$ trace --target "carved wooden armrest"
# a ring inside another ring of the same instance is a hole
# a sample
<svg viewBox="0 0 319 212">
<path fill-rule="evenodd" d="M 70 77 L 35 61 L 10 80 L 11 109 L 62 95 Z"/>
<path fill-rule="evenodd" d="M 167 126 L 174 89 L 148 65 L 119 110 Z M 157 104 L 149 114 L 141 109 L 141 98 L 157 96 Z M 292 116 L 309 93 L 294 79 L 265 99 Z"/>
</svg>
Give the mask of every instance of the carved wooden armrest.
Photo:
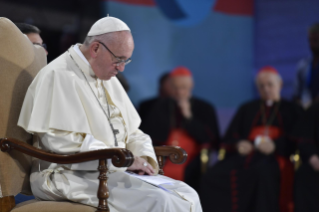
<svg viewBox="0 0 319 212">
<path fill-rule="evenodd" d="M 61 155 L 41 150 L 34 147 L 26 143 L 13 138 L 0 138 L 0 145 L 1 151 L 6 152 L 13 150 L 17 150 L 30 156 L 43 160 L 55 163 L 64 164 L 79 163 L 94 160 L 99 160 L 99 166 L 97 169 L 99 170 L 100 174 L 98 178 L 100 180 L 97 195 L 99 202 L 98 208 L 97 212 L 109 212 L 109 208 L 107 202 L 109 196 L 109 192 L 107 186 L 107 173 L 108 171 L 106 159 L 112 159 L 113 166 L 120 167 L 128 167 L 132 165 L 134 161 L 133 154 L 129 150 L 122 148 L 114 148 L 99 150 L 91 151 L 82 153 L 78 153 L 71 155 Z"/>
<path fill-rule="evenodd" d="M 66 164 L 86 162 L 91 160 L 112 159 L 113 166 L 120 167 L 127 167 L 131 166 L 134 161 L 133 154 L 129 150 L 122 148 L 112 148 L 100 150 L 96 150 L 82 153 L 78 153 L 70 155 L 62 155 L 45 151 L 34 147 L 25 142 L 23 142 L 13 138 L 0 138 L 0 147 L 2 152 L 8 152 L 14 149 L 33 157 L 50 162 L 61 164 Z"/>
<path fill-rule="evenodd" d="M 185 162 L 188 156 L 185 150 L 180 147 L 174 146 L 159 146 L 154 148 L 158 160 L 160 171 L 159 169 L 159 174 L 164 175 L 163 167 L 164 163 L 164 157 L 169 157 L 170 161 L 176 164 L 181 164 Z"/>
</svg>

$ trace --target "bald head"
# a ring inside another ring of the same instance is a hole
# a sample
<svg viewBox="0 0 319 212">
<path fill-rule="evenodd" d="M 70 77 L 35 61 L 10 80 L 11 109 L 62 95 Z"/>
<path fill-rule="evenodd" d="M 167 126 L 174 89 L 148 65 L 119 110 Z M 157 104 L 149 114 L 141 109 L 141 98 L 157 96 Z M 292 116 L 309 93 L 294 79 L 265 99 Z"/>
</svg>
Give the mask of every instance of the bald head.
<svg viewBox="0 0 319 212">
<path fill-rule="evenodd" d="M 279 101 L 281 97 L 280 98 L 280 94 L 282 87 L 282 80 L 280 76 L 280 75 L 277 74 L 272 72 L 259 72 L 256 78 L 256 85 L 258 89 L 261 99 L 262 99 L 266 101 Z"/>
</svg>

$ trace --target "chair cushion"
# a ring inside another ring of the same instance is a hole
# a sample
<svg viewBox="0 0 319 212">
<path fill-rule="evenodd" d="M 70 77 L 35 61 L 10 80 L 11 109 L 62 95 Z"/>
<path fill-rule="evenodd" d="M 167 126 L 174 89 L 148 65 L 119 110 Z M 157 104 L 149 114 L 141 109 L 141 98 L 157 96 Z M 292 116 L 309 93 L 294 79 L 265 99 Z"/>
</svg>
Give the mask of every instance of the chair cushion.
<svg viewBox="0 0 319 212">
<path fill-rule="evenodd" d="M 98 209 L 93 207 L 77 203 L 67 202 L 47 201 L 41 201 L 37 200 L 33 199 L 35 200 L 31 200 L 24 202 L 23 202 L 17 205 L 16 206 L 11 212 L 80 212 L 78 211 L 85 212 L 94 212 Z"/>
</svg>

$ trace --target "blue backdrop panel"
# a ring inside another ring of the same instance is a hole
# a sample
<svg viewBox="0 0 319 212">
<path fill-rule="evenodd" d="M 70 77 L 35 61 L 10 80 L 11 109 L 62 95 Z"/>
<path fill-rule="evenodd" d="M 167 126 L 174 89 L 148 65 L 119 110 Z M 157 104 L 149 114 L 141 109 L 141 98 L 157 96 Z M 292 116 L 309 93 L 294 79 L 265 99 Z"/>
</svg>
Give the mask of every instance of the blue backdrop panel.
<svg viewBox="0 0 319 212">
<path fill-rule="evenodd" d="M 293 90 L 293 86 L 296 72 L 296 67 L 299 60 L 310 55 L 307 38 L 307 28 L 315 22 L 319 22 L 319 0 L 256 0 L 255 31 L 255 70 L 256 70 L 265 65 L 271 65 L 277 68 L 282 75 L 284 80 L 283 96 L 287 98 L 291 98 Z"/>
<path fill-rule="evenodd" d="M 194 94 L 207 100 L 214 104 L 219 108 L 235 108 L 244 101 L 252 98 L 253 94 L 251 81 L 252 77 L 252 68 L 253 60 L 252 56 L 253 32 L 253 18 L 248 16 L 236 16 L 210 11 L 206 18 L 196 24 L 190 21 L 190 24 L 181 26 L 172 20 L 157 6 L 151 7 L 114 2 L 108 2 L 108 13 L 123 20 L 130 26 L 135 40 L 136 48 L 133 55 L 133 60 L 131 64 L 126 67 L 124 74 L 128 79 L 131 85 L 132 90 L 129 94 L 134 104 L 138 104 L 142 100 L 156 95 L 157 91 L 157 82 L 159 77 L 162 73 L 179 65 L 187 66 L 194 73 L 195 83 L 195 87 Z"/>
</svg>

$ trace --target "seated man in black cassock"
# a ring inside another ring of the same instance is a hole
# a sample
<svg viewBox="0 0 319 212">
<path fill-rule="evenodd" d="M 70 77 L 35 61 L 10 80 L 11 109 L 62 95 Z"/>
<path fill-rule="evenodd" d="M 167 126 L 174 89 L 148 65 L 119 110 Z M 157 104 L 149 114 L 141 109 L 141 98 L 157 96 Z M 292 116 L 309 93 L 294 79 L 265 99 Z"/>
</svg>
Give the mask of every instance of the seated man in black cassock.
<svg viewBox="0 0 319 212">
<path fill-rule="evenodd" d="M 168 160 L 164 167 L 165 175 L 178 180 L 184 181 L 195 189 L 198 189 L 199 183 L 198 183 L 201 176 L 201 164 L 199 156 L 201 150 L 210 148 L 217 151 L 219 143 L 219 130 L 215 110 L 213 106 L 209 103 L 192 96 L 193 80 L 191 72 L 186 67 L 177 67 L 169 75 L 171 84 L 170 93 L 170 97 L 162 98 L 158 98 L 155 103 L 152 103 L 152 107 L 146 108 L 147 112 L 147 116 L 143 115 L 141 129 L 151 136 L 154 145 L 172 145 L 182 147 L 188 154 L 188 160 L 183 164 L 173 164 Z M 139 110 L 142 114 L 146 112 Z"/>
<path fill-rule="evenodd" d="M 170 76 L 169 78 L 170 73 L 168 72 L 166 73 L 165 73 L 161 76 L 159 81 L 158 96 L 154 97 L 155 98 L 148 99 L 140 103 L 138 110 L 140 116 L 142 120 L 145 120 L 155 104 L 160 100 L 169 96 L 170 96 L 171 85 L 170 80 Z"/>
<path fill-rule="evenodd" d="M 264 67 L 259 72 L 256 78 L 256 83 L 261 99 L 248 102 L 241 106 L 234 117 L 225 135 L 221 147 L 227 150 L 226 158 L 210 169 L 203 178 L 201 185 L 201 199 L 204 211 L 209 212 L 288 212 L 293 208 L 292 197 L 292 188 L 293 166 L 289 159 L 295 148 L 295 143 L 291 140 L 290 133 L 294 125 L 303 114 L 302 108 L 295 104 L 281 99 L 280 93 L 282 86 L 282 79 L 276 70 L 271 67 Z"/>
<path fill-rule="evenodd" d="M 297 139 L 302 163 L 296 172 L 295 177 L 295 187 L 294 192 L 295 208 L 295 212 L 312 212 L 319 211 L 319 206 L 318 202 L 319 198 L 319 135 L 319 103 L 312 105 L 307 111 L 305 116 L 302 120 L 297 126 L 295 131 L 295 135 Z"/>
</svg>

